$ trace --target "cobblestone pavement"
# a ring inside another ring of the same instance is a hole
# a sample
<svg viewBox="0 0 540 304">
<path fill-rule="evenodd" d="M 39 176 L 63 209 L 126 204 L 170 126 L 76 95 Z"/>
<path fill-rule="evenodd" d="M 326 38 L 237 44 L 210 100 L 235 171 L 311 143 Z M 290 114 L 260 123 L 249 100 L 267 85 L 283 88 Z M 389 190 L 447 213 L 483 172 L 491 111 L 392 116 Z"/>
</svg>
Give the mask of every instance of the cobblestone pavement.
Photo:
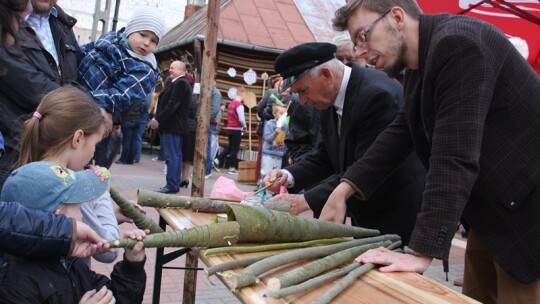
<svg viewBox="0 0 540 304">
<path fill-rule="evenodd" d="M 145 150 L 140 163 L 131 165 L 114 164 L 111 168 L 112 185 L 125 196 L 132 200 L 136 200 L 137 189 L 157 189 L 165 184 L 165 177 L 163 173 L 164 163 L 152 161 L 156 151 L 152 155 L 149 150 Z M 441 261 L 434 261 L 424 275 L 457 291 L 461 291 L 461 287 L 453 286 L 453 281 L 463 275 L 463 260 L 466 241 L 460 238 L 459 234 L 456 234 L 450 255 L 449 281 L 446 281 Z M 197 283 L 196 303 L 219 303 L 240 303 L 216 277 L 207 278 L 203 272 L 199 272 Z M 183 270 L 164 269 L 163 274 L 161 288 L 160 303 L 178 303 L 182 301 L 182 291 L 184 274 Z M 145 267 L 147 275 L 147 285 L 143 303 L 148 304 L 152 302 L 153 283 L 156 249 L 147 249 L 147 259 Z M 212 170 L 212 176 L 205 180 L 205 193 L 209 194 L 214 183 L 219 176 L 225 176 L 229 178 L 236 179 L 234 175 L 227 174 L 225 169 L 219 173 Z M 113 264 L 104 264 L 94 260 L 91 268 L 100 273 L 109 275 L 113 268 Z M 172 267 L 182 267 L 184 263 L 184 257 L 180 257 L 166 265 Z M 159 217 L 157 212 L 151 208 L 147 208 L 147 214 L 157 222 Z M 121 236 L 124 231 L 136 228 L 133 224 L 121 224 Z M 253 190 L 254 186 L 239 184 L 239 188 L 246 191 Z M 191 183 L 189 188 L 182 188 L 179 195 L 190 195 Z M 199 267 L 204 267 L 203 263 L 199 260 Z M 165 253 L 174 251 L 167 249 Z"/>
</svg>

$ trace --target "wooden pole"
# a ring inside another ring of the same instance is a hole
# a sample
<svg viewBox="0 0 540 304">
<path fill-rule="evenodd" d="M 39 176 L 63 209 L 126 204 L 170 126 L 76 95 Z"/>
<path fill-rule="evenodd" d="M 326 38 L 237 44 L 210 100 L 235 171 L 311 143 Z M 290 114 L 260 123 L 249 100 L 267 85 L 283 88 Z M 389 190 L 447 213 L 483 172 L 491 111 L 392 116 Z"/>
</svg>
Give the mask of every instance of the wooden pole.
<svg viewBox="0 0 540 304">
<path fill-rule="evenodd" d="M 196 197 L 203 197 L 204 193 L 205 171 L 209 133 L 211 101 L 211 94 L 214 83 L 216 60 L 217 39 L 220 7 L 220 0 L 209 0 L 207 10 L 206 34 L 205 38 L 202 64 L 201 83 L 201 93 L 199 97 L 199 102 L 197 114 L 197 126 L 192 185 L 191 196 Z M 184 281 L 183 303 L 190 304 L 195 304 L 195 294 L 197 279 L 197 270 L 185 271 Z M 186 255 L 186 266 L 195 270 L 198 266 L 198 260 L 195 253 L 191 252 Z"/>
<path fill-rule="evenodd" d="M 248 109 L 248 120 L 247 124 L 248 140 L 248 160 L 251 160 L 252 138 L 252 133 L 251 135 L 252 129 L 252 121 L 251 112 L 252 108 L 256 106 L 257 105 L 256 96 L 254 92 L 248 91 L 244 99 L 244 104 Z"/>
<path fill-rule="evenodd" d="M 207 154 L 210 120 L 211 98 L 212 90 L 214 83 L 216 60 L 217 39 L 220 7 L 220 0 L 209 0 L 207 14 L 206 31 L 202 63 L 201 84 L 201 90 L 199 98 L 199 103 L 197 115 L 197 126 L 193 173 L 191 196 L 196 197 L 204 197 L 205 169 Z"/>
<path fill-rule="evenodd" d="M 195 304 L 197 275 L 198 259 L 197 255 L 193 251 L 189 251 L 185 256 L 186 262 L 186 268 L 192 268 L 185 270 L 184 278 L 183 295 L 182 303 L 189 304 Z M 212 1 L 220 1 L 218 0 L 209 0 Z"/>
<path fill-rule="evenodd" d="M 251 156 L 252 144 L 251 139 L 252 141 L 251 126 L 252 121 L 251 114 L 251 109 L 252 108 L 248 107 L 248 114 L 249 116 L 248 121 L 249 119 L 248 126 L 248 142 L 249 140 L 248 149 L 248 160 L 251 160 Z"/>
<path fill-rule="evenodd" d="M 263 86 L 262 95 L 260 96 L 264 96 L 266 91 L 266 84 L 269 77 L 269 76 L 265 71 L 261 76 L 261 77 L 263 80 Z"/>
</svg>

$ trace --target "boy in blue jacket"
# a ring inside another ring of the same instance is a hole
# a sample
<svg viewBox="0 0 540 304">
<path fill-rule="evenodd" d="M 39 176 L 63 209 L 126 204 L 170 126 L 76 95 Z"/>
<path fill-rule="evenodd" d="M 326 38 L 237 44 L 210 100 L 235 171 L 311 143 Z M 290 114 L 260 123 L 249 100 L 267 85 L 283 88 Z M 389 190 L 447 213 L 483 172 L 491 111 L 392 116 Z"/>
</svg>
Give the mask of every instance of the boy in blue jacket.
<svg viewBox="0 0 540 304">
<path fill-rule="evenodd" d="M 113 125 L 117 126 L 121 124 L 121 113 L 128 109 L 133 102 L 140 102 L 153 91 L 160 74 L 159 68 L 153 52 L 166 30 L 164 19 L 157 8 L 147 7 L 135 11 L 126 27 L 117 32 L 109 32 L 102 35 L 97 41 L 80 46 L 85 55 L 78 68 L 79 82 L 85 86 L 93 97 L 107 112 L 112 113 Z M 120 140 L 119 131 L 116 127 L 114 135 L 107 137 L 97 145 L 94 160 L 97 165 L 109 168 L 119 150 L 111 151 L 110 146 L 115 148 L 115 144 L 108 141 Z"/>
<path fill-rule="evenodd" d="M 142 100 L 153 91 L 160 72 L 153 52 L 166 29 L 164 20 L 157 8 L 147 7 L 136 10 L 126 27 L 117 32 L 109 32 L 102 35 L 97 41 L 80 46 L 85 55 L 79 66 L 79 81 L 89 89 L 92 95 L 108 112 L 113 113 L 113 105 L 121 111 L 129 106 L 132 100 Z"/>
</svg>

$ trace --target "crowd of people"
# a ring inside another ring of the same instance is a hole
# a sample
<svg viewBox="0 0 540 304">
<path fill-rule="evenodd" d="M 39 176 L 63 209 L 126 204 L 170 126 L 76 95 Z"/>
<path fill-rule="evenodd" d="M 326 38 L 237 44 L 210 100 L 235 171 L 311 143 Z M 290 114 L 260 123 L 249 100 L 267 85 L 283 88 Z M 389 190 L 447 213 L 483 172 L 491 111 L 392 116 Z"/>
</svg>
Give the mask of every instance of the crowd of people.
<svg viewBox="0 0 540 304">
<path fill-rule="evenodd" d="M 274 62 L 275 81 L 258 104 L 259 127 L 258 182 L 272 197 L 270 201 L 290 201 L 292 215 L 312 210 L 314 217 L 342 224 L 348 216 L 352 224 L 402 236 L 403 254 L 380 247 L 357 257 L 357 262 L 381 264 L 380 271 L 425 271 L 434 259 L 448 260 L 451 243 L 459 221 L 469 226 L 462 293 L 484 303 L 540 303 L 540 223 L 540 202 L 538 150 L 540 78 L 502 32 L 490 24 L 473 18 L 445 14 L 425 15 L 414 0 L 352 0 L 335 12 L 333 27 L 341 33 L 331 43 L 313 42 L 297 45 L 280 54 Z M 58 6 L 55 0 L 1 0 L 0 5 L 0 255 L 0 298 L 10 303 L 72 302 L 141 303 L 146 284 L 145 253 L 142 242 L 126 250 L 109 278 L 91 271 L 91 259 L 112 264 L 119 254 L 105 240 L 120 238 L 118 225 L 129 220 L 109 197 L 110 166 L 117 157 L 120 131 L 122 151 L 115 163 L 128 165 L 140 161 L 142 131 L 148 126 L 158 131 L 166 169 L 165 185 L 155 191 L 172 194 L 187 186 L 194 157 L 199 97 L 185 62 L 171 61 L 166 82 L 149 117 L 150 103 L 161 72 L 153 52 L 165 32 L 164 19 L 156 8 L 137 9 L 124 29 L 104 34 L 94 42 L 79 47 L 72 29 L 77 21 Z M 210 177 L 212 166 L 226 166 L 229 174 L 238 175 L 238 154 L 243 134 L 247 128 L 245 112 L 246 87 L 237 87 L 236 96 L 224 104 L 214 81 L 212 96 L 205 177 Z M 216 144 L 222 111 L 226 116 L 227 147 L 217 154 Z M 136 228 L 123 236 L 141 241 L 147 233 Z"/>
<path fill-rule="evenodd" d="M 112 200 L 108 191 L 109 175 L 107 168 L 115 157 L 107 155 L 109 134 L 113 128 L 113 117 L 118 117 L 133 105 L 133 101 L 144 99 L 153 89 L 160 73 L 152 52 L 165 30 L 164 22 L 158 11 L 150 9 L 136 11 L 126 27 L 117 32 L 106 33 L 95 42 L 82 47 L 78 45 L 72 29 L 77 20 L 66 14 L 53 0 L 8 0 L 0 2 L 1 25 L 0 56 L 0 99 L 3 117 L 0 126 L 0 185 L 2 246 L 0 250 L 1 273 L 0 298 L 7 303 L 81 302 L 122 303 L 141 303 L 146 285 L 146 275 L 144 271 L 145 254 L 141 241 L 132 250 L 125 250 L 123 261 L 117 263 L 110 279 L 91 270 L 91 258 L 110 264 L 117 258 L 118 252 L 109 248 L 107 240 L 120 238 L 118 225 L 131 219 L 127 218 Z M 125 237 L 141 240 L 146 236 L 144 231 L 134 230 L 126 233 Z"/>
</svg>

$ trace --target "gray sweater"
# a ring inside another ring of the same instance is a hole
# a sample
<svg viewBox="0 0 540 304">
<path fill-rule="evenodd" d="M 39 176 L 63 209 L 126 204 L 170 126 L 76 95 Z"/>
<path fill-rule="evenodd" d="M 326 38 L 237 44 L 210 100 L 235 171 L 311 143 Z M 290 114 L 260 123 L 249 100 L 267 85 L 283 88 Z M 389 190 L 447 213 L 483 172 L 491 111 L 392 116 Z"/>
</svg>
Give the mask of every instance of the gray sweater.
<svg viewBox="0 0 540 304">
<path fill-rule="evenodd" d="M 88 225 L 100 235 L 104 240 L 110 240 L 119 239 L 119 229 L 117 220 L 112 207 L 113 202 L 109 192 L 105 192 L 103 195 L 96 199 L 82 204 L 81 212 L 83 216 L 83 222 Z M 112 263 L 117 257 L 118 253 L 118 249 L 115 249 L 114 252 L 107 252 L 93 256 L 97 260 L 104 263 Z M 90 265 L 90 259 L 88 258 L 84 260 Z"/>
</svg>

